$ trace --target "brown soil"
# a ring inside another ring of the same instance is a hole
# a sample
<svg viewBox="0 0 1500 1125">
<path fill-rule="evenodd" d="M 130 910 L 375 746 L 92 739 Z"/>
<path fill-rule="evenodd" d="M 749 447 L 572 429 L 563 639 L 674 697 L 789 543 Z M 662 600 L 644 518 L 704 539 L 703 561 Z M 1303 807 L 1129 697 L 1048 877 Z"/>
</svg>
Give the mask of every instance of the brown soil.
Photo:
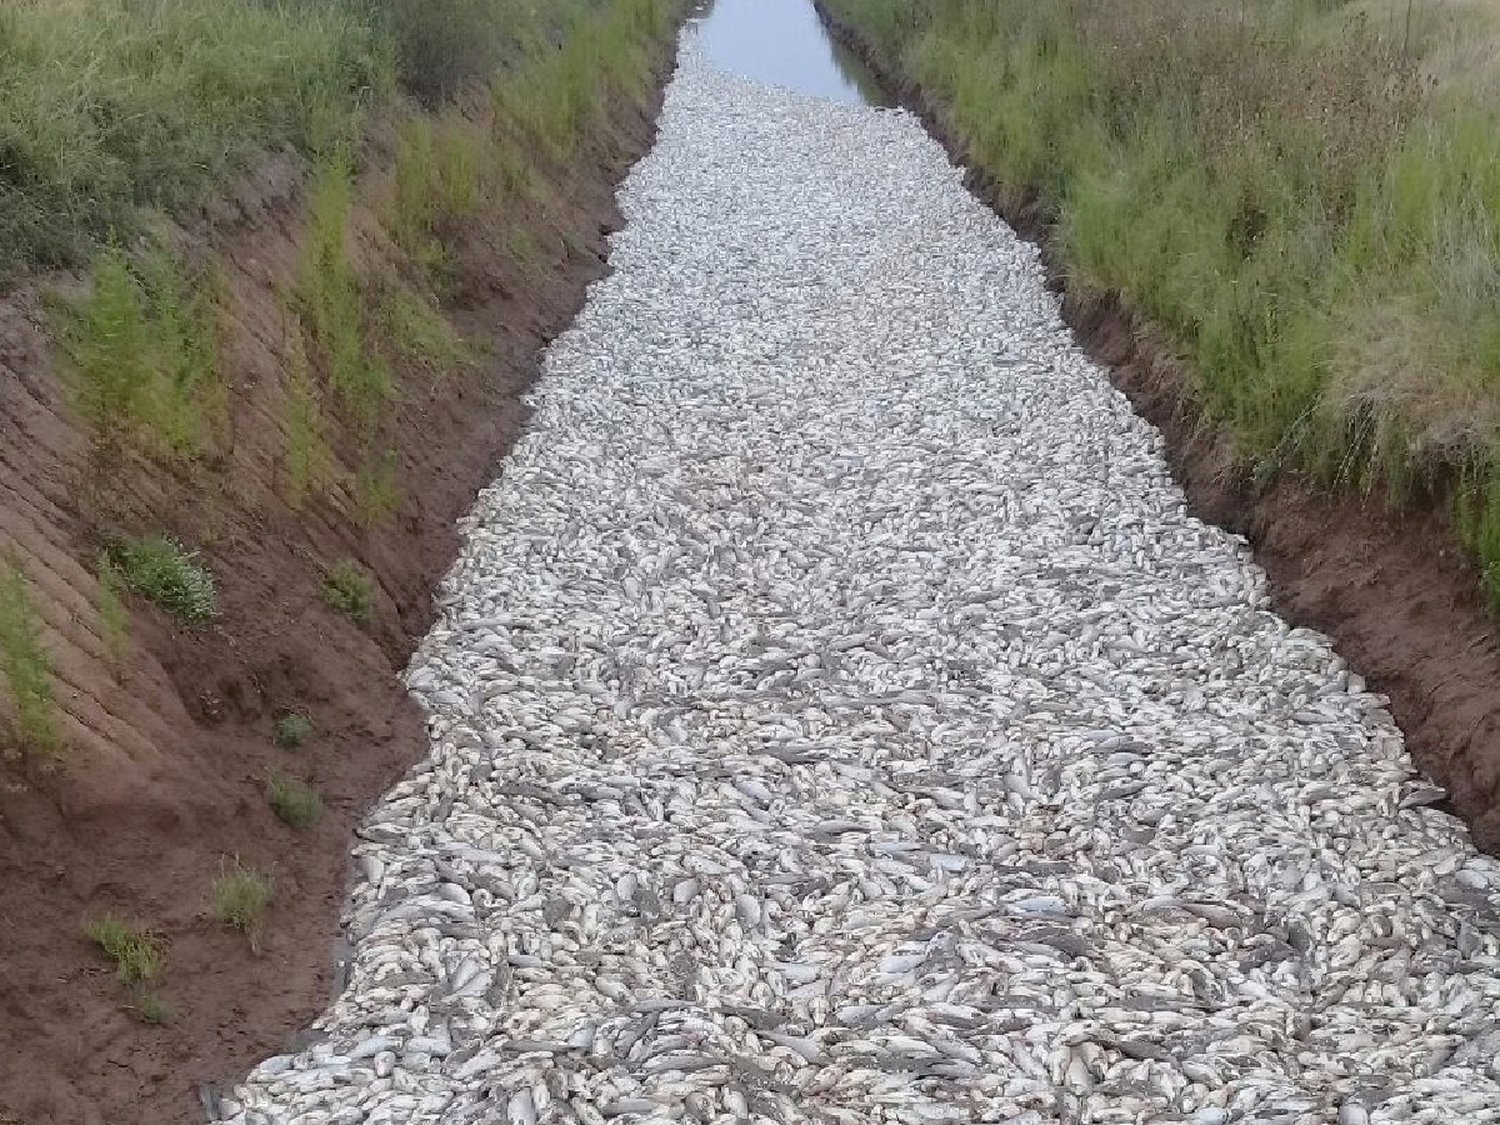
<svg viewBox="0 0 1500 1125">
<path fill-rule="evenodd" d="M 887 67 L 858 32 L 816 3 L 832 35 L 864 61 L 881 84 L 913 111 L 967 172 L 968 187 L 1026 238 L 1040 246 L 1051 286 L 1062 294 L 1063 315 L 1092 356 L 1110 369 L 1112 380 L 1166 439 L 1171 465 L 1196 515 L 1247 537 L 1268 577 L 1277 609 L 1290 620 L 1328 633 L 1353 668 L 1386 697 L 1419 768 L 1450 791 L 1447 808 L 1468 823 L 1478 847 L 1500 855 L 1500 654 L 1495 617 L 1482 600 L 1477 572 L 1458 541 L 1442 500 L 1394 509 L 1379 496 L 1335 495 L 1288 470 L 1258 484 L 1237 467 L 1228 435 L 1214 428 L 1194 398 L 1191 373 L 1175 358 L 1170 343 L 1112 293 L 1092 292 L 1069 282 L 1046 209 L 1033 194 L 1019 193 L 972 169 L 963 139 L 945 127 L 942 107 Z"/>
<path fill-rule="evenodd" d="M 469 374 L 398 370 L 399 398 L 383 434 L 398 454 L 404 498 L 392 519 L 362 528 L 347 487 L 332 488 L 297 514 L 284 503 L 280 464 L 289 342 L 297 334 L 276 294 L 292 275 L 301 231 L 302 170 L 288 159 L 275 159 L 192 228 L 173 232 L 186 251 L 212 257 L 224 267 L 231 429 L 208 462 L 186 467 L 126 456 L 101 467 L 72 418 L 47 342 L 36 286 L 0 301 L 0 542 L 25 568 L 54 660 L 67 749 L 56 765 L 10 751 L 0 762 L 0 1118 L 5 1125 L 184 1125 L 205 1120 L 203 1104 L 262 1057 L 285 1050 L 332 996 L 351 827 L 374 798 L 427 750 L 423 720 L 396 676 L 431 620 L 430 590 L 457 553 L 456 519 L 493 475 L 525 419 L 519 397 L 535 374 L 538 349 L 573 318 L 589 282 L 604 273 L 605 235 L 619 224 L 612 189 L 652 139 L 657 105 L 619 105 L 566 165 L 537 158 L 535 191 L 467 228 L 456 245 L 455 321 L 487 349 L 483 369 Z M 133 602 L 129 655 L 113 670 L 101 639 L 93 565 L 103 533 L 168 531 L 201 548 L 219 583 L 221 614 L 210 628 L 185 632 L 145 603 Z M 173 1013 L 165 1027 L 145 1026 L 126 1009 L 131 997 L 83 935 L 85 921 L 113 911 L 163 936 L 168 954 L 159 992 Z M 208 916 L 208 887 L 229 855 L 274 873 L 276 892 L 258 954 Z M 349 556 L 366 565 L 376 582 L 374 623 L 361 630 L 320 597 L 321 568 Z M 327 808 L 316 827 L 299 834 L 273 817 L 262 790 L 271 766 L 311 779 Z M 353 213 L 352 255 L 366 277 L 412 268 L 385 238 L 369 203 Z M 317 733 L 301 750 L 278 750 L 271 741 L 277 715 L 294 707 L 312 715 Z M 370 173 L 358 197 L 380 199 L 380 174 Z M 389 165 L 376 138 L 368 166 Z M 331 444 L 344 452 L 352 436 L 334 431 Z M 0 712 L 0 752 L 12 735 Z"/>
</svg>

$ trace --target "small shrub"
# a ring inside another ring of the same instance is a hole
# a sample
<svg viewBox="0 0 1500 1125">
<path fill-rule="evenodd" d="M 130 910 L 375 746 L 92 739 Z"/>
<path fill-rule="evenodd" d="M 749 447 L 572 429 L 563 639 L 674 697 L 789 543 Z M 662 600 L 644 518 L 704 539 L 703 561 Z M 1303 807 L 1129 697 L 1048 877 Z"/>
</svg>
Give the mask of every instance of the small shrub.
<svg viewBox="0 0 1500 1125">
<path fill-rule="evenodd" d="M 313 723 L 309 717 L 299 712 L 290 712 L 281 716 L 277 721 L 274 738 L 275 744 L 284 749 L 294 749 L 303 745 L 312 734 L 314 729 Z"/>
<path fill-rule="evenodd" d="M 323 596 L 329 605 L 346 614 L 358 624 L 365 625 L 370 622 L 372 609 L 372 592 L 370 580 L 365 572 L 354 562 L 346 560 L 335 565 L 326 571 L 323 581 Z"/>
<path fill-rule="evenodd" d="M 19 735 L 25 748 L 55 756 L 61 746 L 57 727 L 57 711 L 52 692 L 52 661 L 41 641 L 35 610 L 30 599 L 26 577 L 18 564 L 11 560 L 0 559 L 0 669 L 13 705 Z"/>
<path fill-rule="evenodd" d="M 232 862 L 226 861 L 220 876 L 213 881 L 210 894 L 212 914 L 215 920 L 244 934 L 251 944 L 252 949 L 257 949 L 264 914 L 274 895 L 274 885 L 269 877 L 236 859 Z"/>
<path fill-rule="evenodd" d="M 318 820 L 322 811 L 322 801 L 317 791 L 304 782 L 274 768 L 268 775 L 266 786 L 267 801 L 279 819 L 291 827 L 299 830 L 310 827 Z"/>
<path fill-rule="evenodd" d="M 122 983 L 132 985 L 154 980 L 159 976 L 164 964 L 165 954 L 161 940 L 156 936 L 132 926 L 115 915 L 108 915 L 91 921 L 85 926 L 85 934 L 115 963 L 117 976 Z"/>
<path fill-rule="evenodd" d="M 179 621 L 192 625 L 203 625 L 216 614 L 216 602 L 213 576 L 195 561 L 197 555 L 185 551 L 173 540 L 164 536 L 149 536 L 124 543 L 113 552 L 113 558 L 129 586 L 137 593 L 160 606 Z"/>
<path fill-rule="evenodd" d="M 89 293 L 70 308 L 62 332 L 68 358 L 75 375 L 75 403 L 100 443 L 114 447 L 128 438 L 140 439 L 153 453 L 184 457 L 201 453 L 208 445 L 216 421 L 223 416 L 227 392 L 221 377 L 216 306 L 217 274 L 189 277 L 175 258 L 161 249 L 131 258 L 117 247 L 109 247 L 98 256 L 91 272 Z"/>
</svg>

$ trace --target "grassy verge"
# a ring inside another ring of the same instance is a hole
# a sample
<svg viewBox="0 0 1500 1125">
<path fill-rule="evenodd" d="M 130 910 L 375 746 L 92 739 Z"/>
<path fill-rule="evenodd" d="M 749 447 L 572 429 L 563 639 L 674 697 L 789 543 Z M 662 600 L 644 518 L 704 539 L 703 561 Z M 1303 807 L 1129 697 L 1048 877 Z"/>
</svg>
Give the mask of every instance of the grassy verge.
<svg viewBox="0 0 1500 1125">
<path fill-rule="evenodd" d="M 225 0 L 23 0 L 0 7 L 0 227 L 0 276 L 22 267 L 77 264 L 104 235 L 135 229 L 140 205 L 172 209 L 194 205 L 260 152 L 285 145 L 311 150 L 347 134 L 349 120 L 358 105 L 390 86 L 392 63 L 387 41 L 373 29 L 360 4 L 310 1 L 270 4 Z"/>
<path fill-rule="evenodd" d="M 826 0 L 831 12 L 861 32 L 887 67 L 928 94 L 978 165 L 1019 196 L 1038 192 L 1052 215 L 1074 283 L 1119 294 L 1171 333 L 1195 370 L 1197 396 L 1248 465 L 1265 472 L 1292 465 L 1339 489 L 1378 490 L 1398 502 L 1420 495 L 1452 499 L 1458 529 L 1479 560 L 1490 599 L 1500 603 L 1500 154 L 1492 140 L 1500 121 L 1500 15 L 1460 0 L 1317 0 L 1044 0 Z"/>
</svg>

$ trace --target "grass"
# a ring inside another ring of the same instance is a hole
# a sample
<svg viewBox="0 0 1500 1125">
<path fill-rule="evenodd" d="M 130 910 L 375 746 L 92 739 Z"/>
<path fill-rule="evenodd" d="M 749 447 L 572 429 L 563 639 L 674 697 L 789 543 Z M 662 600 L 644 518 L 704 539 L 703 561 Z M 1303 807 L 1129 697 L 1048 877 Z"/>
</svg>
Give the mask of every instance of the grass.
<svg viewBox="0 0 1500 1125">
<path fill-rule="evenodd" d="M 51 658 L 42 643 L 40 629 L 25 574 L 17 560 L 0 558 L 0 669 L 12 706 L 18 736 L 23 749 L 55 757 L 61 750 L 61 737 L 58 730 L 58 712 L 52 689 L 53 668 Z"/>
<path fill-rule="evenodd" d="M 111 559 L 130 588 L 163 609 L 179 622 L 189 625 L 202 625 L 211 620 L 216 612 L 216 597 L 212 575 L 196 561 L 196 554 L 185 551 L 175 540 L 165 536 L 156 535 L 126 541 L 113 549 Z"/>
<path fill-rule="evenodd" d="M 354 483 L 354 494 L 359 522 L 366 527 L 375 526 L 388 520 L 399 508 L 404 496 L 400 483 L 399 460 L 394 450 L 386 449 L 382 455 L 368 455 L 355 474 Z"/>
<path fill-rule="evenodd" d="M 334 461 L 326 436 L 323 412 L 318 392 L 309 374 L 305 348 L 299 334 L 288 340 L 287 399 L 283 448 L 284 496 L 293 511 L 300 511 L 310 496 L 325 487 L 333 475 Z"/>
<path fill-rule="evenodd" d="M 364 303 L 360 282 L 348 252 L 347 231 L 353 191 L 352 168 L 346 153 L 326 159 L 315 171 L 309 195 L 308 216 L 296 281 L 296 294 L 308 344 L 308 353 L 329 385 L 362 426 L 370 427 L 392 390 L 390 372 L 382 359 L 367 348 Z"/>
<path fill-rule="evenodd" d="M 221 377 L 214 278 L 190 275 L 167 253 L 159 250 L 132 257 L 113 245 L 99 254 L 90 273 L 87 294 L 69 307 L 60 330 L 65 354 L 74 378 L 74 405 L 99 442 L 113 446 L 136 438 L 152 452 L 170 456 L 193 456 L 207 449 L 216 420 L 224 409 L 226 391 Z"/>
<path fill-rule="evenodd" d="M 138 991 L 133 1004 L 126 1006 L 142 1023 L 158 1027 L 171 1021 L 172 1011 L 170 1007 L 157 993 L 147 990 Z"/>
<path fill-rule="evenodd" d="M 96 570 L 96 579 L 99 593 L 96 608 L 100 624 L 101 636 L 111 662 L 118 666 L 126 655 L 129 638 L 129 613 L 121 595 L 127 584 L 117 565 L 106 551 L 99 559 Z"/>
<path fill-rule="evenodd" d="M 397 355 L 407 362 L 438 372 L 470 369 L 476 365 L 475 352 L 436 305 L 408 285 L 396 285 L 388 289 L 379 302 L 377 316 L 382 336 Z"/>
<path fill-rule="evenodd" d="M 245 935 L 253 950 L 257 950 L 265 913 L 274 896 L 274 885 L 269 876 L 245 865 L 237 859 L 224 862 L 221 875 L 213 881 L 210 892 L 211 913 L 216 921 Z"/>
<path fill-rule="evenodd" d="M 901 0 L 828 0 L 835 13 L 862 30 L 883 62 L 935 98 L 948 129 L 968 143 L 972 159 L 1018 199 L 1037 192 L 1051 211 L 1071 281 L 1087 288 L 1113 290 L 1170 332 L 1194 371 L 1193 393 L 1257 476 L 1295 467 L 1336 489 L 1379 492 L 1396 504 L 1420 496 L 1452 496 L 1458 530 L 1479 561 L 1490 598 L 1500 606 L 1500 152 L 1492 142 L 1500 123 L 1500 19 L 1485 7 L 1452 0 L 1295 3 L 1291 0 L 956 0 L 920 5 Z"/>
<path fill-rule="evenodd" d="M 273 769 L 268 774 L 265 791 L 268 803 L 277 817 L 292 828 L 300 830 L 310 827 L 318 820 L 322 812 L 321 796 L 308 784 L 279 770 Z"/>
<path fill-rule="evenodd" d="M 125 985 L 137 985 L 153 981 L 159 977 L 165 963 L 165 950 L 161 938 L 133 926 L 113 914 L 87 922 L 84 933 L 114 962 L 117 978 Z"/>
<path fill-rule="evenodd" d="M 314 727 L 311 719 L 305 714 L 298 712 L 288 712 L 280 717 L 277 721 L 274 734 L 274 741 L 277 746 L 284 749 L 295 749 L 300 747 L 313 735 Z"/>
<path fill-rule="evenodd" d="M 264 151 L 287 145 L 311 152 L 347 133 L 356 110 L 392 86 L 391 48 L 358 3 L 244 3 L 239 0 L 35 0 L 0 8 L 0 277 L 30 266 L 78 265 L 109 232 L 135 231 L 141 206 L 182 209 L 199 201 Z"/>
<path fill-rule="evenodd" d="M 323 578 L 322 589 L 324 600 L 333 608 L 345 614 L 362 627 L 367 625 L 372 617 L 372 585 L 368 574 L 352 560 L 346 560 L 327 568 Z"/>
</svg>

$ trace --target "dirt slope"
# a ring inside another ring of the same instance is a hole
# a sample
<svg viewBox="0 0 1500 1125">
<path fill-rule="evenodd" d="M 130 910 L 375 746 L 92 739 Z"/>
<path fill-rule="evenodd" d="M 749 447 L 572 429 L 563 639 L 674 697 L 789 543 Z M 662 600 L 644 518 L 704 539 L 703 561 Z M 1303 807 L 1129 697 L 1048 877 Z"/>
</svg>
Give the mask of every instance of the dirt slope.
<svg viewBox="0 0 1500 1125">
<path fill-rule="evenodd" d="M 172 233 L 187 255 L 213 255 L 225 268 L 223 337 L 233 428 L 213 460 L 187 468 L 131 456 L 100 466 L 75 423 L 45 335 L 39 286 L 0 301 L 0 540 L 24 568 L 53 658 L 66 752 L 56 766 L 12 752 L 0 764 L 0 1115 L 2 1125 L 181 1125 L 206 1119 L 202 1102 L 259 1058 L 286 1048 L 336 988 L 334 959 L 351 828 L 368 803 L 426 751 L 423 723 L 396 676 L 430 619 L 430 590 L 456 553 L 455 520 L 493 475 L 525 419 L 518 397 L 534 376 L 539 348 L 574 316 L 588 282 L 604 273 L 605 235 L 618 224 L 612 189 L 651 140 L 657 105 L 617 104 L 568 161 L 535 156 L 531 193 L 465 230 L 454 251 L 453 317 L 487 352 L 479 371 L 437 374 L 415 367 L 396 371 L 399 397 L 382 435 L 398 456 L 402 498 L 392 518 L 362 527 L 346 487 L 315 498 L 299 515 L 285 504 L 281 453 L 293 325 L 279 294 L 294 271 L 303 225 L 303 170 L 287 158 L 271 161 L 194 227 Z M 218 581 L 222 613 L 209 628 L 183 632 L 153 607 L 134 599 L 128 656 L 112 669 L 102 638 L 93 561 L 104 532 L 170 532 L 201 548 Z M 82 933 L 85 921 L 113 911 L 162 935 L 168 947 L 160 992 L 173 1013 L 164 1027 L 146 1026 L 125 1009 L 129 996 Z M 208 917 L 208 886 L 228 855 L 273 872 L 277 891 L 258 954 Z M 320 592 L 322 566 L 355 558 L 375 577 L 374 622 L 365 630 L 326 606 Z M 312 780 L 327 809 L 315 828 L 299 834 L 273 817 L 262 791 L 272 765 Z M 351 254 L 366 277 L 407 268 L 365 201 L 352 212 Z M 271 740 L 277 715 L 295 707 L 313 716 L 317 734 L 300 750 L 278 750 Z M 378 200 L 383 186 L 372 173 L 357 197 Z M 661 44 L 657 74 L 665 78 L 670 45 Z M 388 164 L 376 137 L 368 165 Z"/>
<path fill-rule="evenodd" d="M 1215 431 L 1193 400 L 1191 376 L 1175 358 L 1170 345 L 1112 295 L 1071 288 L 1044 209 L 1032 195 L 1013 191 L 972 170 L 963 139 L 945 129 L 942 108 L 904 80 L 860 35 L 817 4 L 826 25 L 944 143 L 955 162 L 967 166 L 970 189 L 1042 250 L 1051 283 L 1062 295 L 1064 316 L 1095 359 L 1109 367 L 1114 382 L 1164 435 L 1175 474 L 1198 516 L 1246 536 L 1268 574 L 1277 609 L 1295 623 L 1317 628 L 1335 639 L 1340 651 L 1376 690 L 1385 694 L 1419 768 L 1450 790 L 1449 809 L 1468 823 L 1479 848 L 1500 855 L 1500 652 L 1494 616 L 1480 599 L 1478 575 L 1460 547 L 1445 508 L 1431 503 L 1392 510 L 1380 496 L 1335 497 L 1288 471 L 1259 483 L 1235 467 L 1227 437 Z"/>
</svg>

